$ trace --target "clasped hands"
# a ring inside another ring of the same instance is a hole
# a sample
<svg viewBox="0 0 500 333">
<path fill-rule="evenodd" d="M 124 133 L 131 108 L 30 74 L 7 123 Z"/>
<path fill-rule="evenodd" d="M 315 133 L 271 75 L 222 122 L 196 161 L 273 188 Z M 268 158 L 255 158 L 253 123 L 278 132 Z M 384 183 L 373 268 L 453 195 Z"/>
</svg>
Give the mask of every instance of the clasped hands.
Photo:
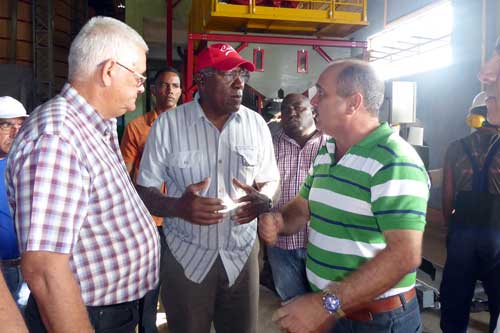
<svg viewBox="0 0 500 333">
<path fill-rule="evenodd" d="M 220 198 L 207 197 L 199 194 L 209 188 L 211 180 L 208 176 L 202 181 L 188 186 L 181 197 L 177 199 L 176 206 L 177 216 L 194 224 L 203 225 L 207 225 L 220 223 L 228 213 L 220 212 L 228 208 Z M 265 195 L 259 192 L 252 186 L 242 183 L 233 177 L 233 185 L 238 188 L 244 191 L 245 195 L 234 202 L 240 205 L 232 216 L 233 221 L 239 224 L 249 223 L 262 213 L 265 212 L 269 205 L 269 198 Z"/>
</svg>

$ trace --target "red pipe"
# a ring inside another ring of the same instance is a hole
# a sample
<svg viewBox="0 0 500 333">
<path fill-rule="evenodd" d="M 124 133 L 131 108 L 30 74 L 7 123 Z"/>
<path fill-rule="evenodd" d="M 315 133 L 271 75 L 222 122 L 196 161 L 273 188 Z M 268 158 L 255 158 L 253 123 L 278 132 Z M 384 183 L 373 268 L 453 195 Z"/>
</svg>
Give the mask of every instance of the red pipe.
<svg viewBox="0 0 500 333">
<path fill-rule="evenodd" d="M 172 53 L 173 47 L 172 29 L 173 13 L 172 14 L 173 9 L 172 0 L 167 0 L 166 25 L 167 29 L 166 34 L 166 59 L 168 67 L 173 65 Z"/>
<path fill-rule="evenodd" d="M 247 47 L 248 47 L 248 43 L 246 42 L 242 42 L 235 50 L 239 53 L 244 49 Z"/>
<path fill-rule="evenodd" d="M 313 48 L 325 61 L 329 63 L 330 62 L 333 60 L 320 46 L 314 45 Z"/>
<path fill-rule="evenodd" d="M 210 34 L 188 33 L 188 39 L 213 41 L 234 42 L 260 43 L 269 44 L 294 45 L 326 46 L 331 47 L 356 48 L 367 48 L 367 41 L 356 41 L 342 40 L 328 39 L 306 38 L 260 36 L 242 35 L 220 34 Z"/>
<path fill-rule="evenodd" d="M 186 72 L 185 70 L 186 76 L 184 82 L 185 82 L 185 86 L 184 90 L 186 95 L 186 101 L 191 101 L 192 99 L 192 91 L 194 90 L 193 81 L 193 74 L 194 68 L 193 70 L 194 60 L 194 40 L 190 38 L 188 38 L 187 58 L 186 65 Z"/>
</svg>

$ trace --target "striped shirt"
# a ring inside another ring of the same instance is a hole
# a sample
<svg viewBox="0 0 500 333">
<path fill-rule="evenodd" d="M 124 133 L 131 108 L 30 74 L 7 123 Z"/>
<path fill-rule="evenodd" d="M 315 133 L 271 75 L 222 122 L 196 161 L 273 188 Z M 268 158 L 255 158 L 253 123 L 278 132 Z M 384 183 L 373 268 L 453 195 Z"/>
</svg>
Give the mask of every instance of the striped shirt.
<svg viewBox="0 0 500 333">
<path fill-rule="evenodd" d="M 87 306 L 99 306 L 116 304 L 139 299 L 148 291 L 157 287 L 159 271 L 159 237 L 150 215 L 136 192 L 125 167 L 118 145 L 115 119 L 105 120 L 67 83 L 60 94 L 35 110 L 25 122 L 11 148 L 6 173 L 10 204 L 12 208 L 22 251 L 45 251 L 70 254 L 70 266 L 80 287 L 83 301 Z"/>
<path fill-rule="evenodd" d="M 279 180 L 279 174 L 275 160 L 270 132 L 261 116 L 242 105 L 239 111 L 230 115 L 221 132 L 207 119 L 199 103 L 195 100 L 162 114 L 154 124 L 148 137 L 141 162 L 137 183 L 142 186 L 159 188 L 164 181 L 171 197 L 180 197 L 189 185 L 211 177 L 210 187 L 199 195 L 219 198 L 228 204 L 244 195 L 243 191 L 235 188 L 232 182 L 233 176 L 245 184 L 262 183 Z M 219 224 L 204 226 L 194 224 L 179 218 L 170 218 L 164 221 L 164 230 L 168 246 L 174 256 L 184 269 L 186 277 L 196 283 L 203 281 L 219 254 L 226 270 L 230 286 L 234 283 L 245 263 L 252 249 L 256 236 L 257 221 L 242 225 L 236 224 L 228 217 Z"/>
<path fill-rule="evenodd" d="M 339 161 L 335 161 L 335 139 L 328 140 L 325 146 L 321 148 L 316 158 L 312 169 L 300 191 L 300 195 L 308 201 L 311 216 L 309 240 L 307 250 L 307 276 L 313 290 L 323 289 L 332 281 L 341 281 L 349 274 L 386 247 L 384 231 L 393 229 L 424 230 L 426 210 L 429 193 L 429 180 L 421 159 L 412 147 L 391 130 L 385 122 L 357 144 L 351 147 Z M 378 297 L 388 297 L 411 289 L 415 285 L 416 272 L 410 272 L 394 286 Z"/>
<path fill-rule="evenodd" d="M 305 144 L 302 149 L 298 143 L 283 132 L 273 137 L 274 150 L 280 174 L 280 196 L 278 201 L 272 211 L 277 211 L 296 196 L 321 146 L 325 144 L 327 137 L 319 132 L 316 132 Z M 308 228 L 307 226 L 295 234 L 283 236 L 279 236 L 275 246 L 280 248 L 289 250 L 306 248 L 307 242 Z"/>
</svg>

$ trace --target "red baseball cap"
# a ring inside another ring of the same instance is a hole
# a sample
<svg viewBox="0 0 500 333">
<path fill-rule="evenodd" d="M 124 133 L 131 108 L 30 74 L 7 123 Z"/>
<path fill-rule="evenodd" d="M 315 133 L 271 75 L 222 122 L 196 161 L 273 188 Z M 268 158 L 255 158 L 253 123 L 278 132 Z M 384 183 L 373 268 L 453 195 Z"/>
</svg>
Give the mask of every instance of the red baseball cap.
<svg viewBox="0 0 500 333">
<path fill-rule="evenodd" d="M 229 44 L 218 43 L 209 45 L 208 47 L 202 50 L 198 56 L 195 71 L 198 72 L 203 69 L 211 67 L 223 71 L 227 71 L 237 67 L 242 67 L 250 71 L 254 71 L 255 67 L 253 63 L 241 57 L 237 51 Z"/>
</svg>

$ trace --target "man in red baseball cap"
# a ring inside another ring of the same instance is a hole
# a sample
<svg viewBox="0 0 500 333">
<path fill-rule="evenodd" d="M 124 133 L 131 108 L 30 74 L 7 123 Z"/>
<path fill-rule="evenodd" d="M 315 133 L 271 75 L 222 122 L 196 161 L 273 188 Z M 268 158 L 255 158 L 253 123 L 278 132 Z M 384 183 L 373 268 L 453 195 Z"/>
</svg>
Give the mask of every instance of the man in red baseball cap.
<svg viewBox="0 0 500 333">
<path fill-rule="evenodd" d="M 239 54 L 231 45 L 218 43 L 219 44 L 213 44 L 202 50 L 198 56 L 195 72 L 197 72 L 210 67 L 222 71 L 228 71 L 237 67 L 241 67 L 251 72 L 255 70 L 255 67 L 253 63 L 241 57 Z"/>
<path fill-rule="evenodd" d="M 212 321 L 217 332 L 257 333 L 258 290 L 258 249 L 256 216 L 270 210 L 279 179 L 270 132 L 262 117 L 241 104 L 245 85 L 255 65 L 242 57 L 229 44 L 212 44 L 198 54 L 195 79 L 200 97 L 159 116 L 151 130 L 146 143 L 137 179 L 138 191 L 152 214 L 171 218 L 163 220 L 167 247 L 164 256 L 165 269 L 162 273 L 162 299 L 167 313 L 169 330 L 173 333 L 209 333 Z M 158 190 L 164 182 L 169 190 L 168 198 Z"/>
</svg>

